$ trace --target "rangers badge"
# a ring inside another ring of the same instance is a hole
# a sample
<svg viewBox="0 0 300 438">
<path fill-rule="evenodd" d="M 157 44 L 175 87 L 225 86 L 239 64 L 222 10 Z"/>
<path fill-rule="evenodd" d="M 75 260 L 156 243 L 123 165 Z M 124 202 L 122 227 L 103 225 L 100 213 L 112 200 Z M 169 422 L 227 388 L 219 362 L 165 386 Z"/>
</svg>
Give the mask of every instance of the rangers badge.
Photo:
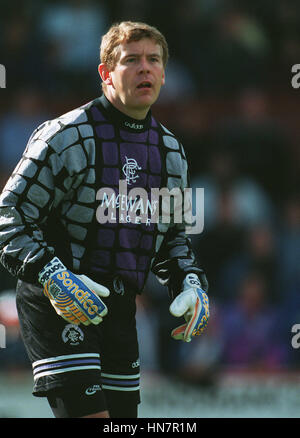
<svg viewBox="0 0 300 438">
<path fill-rule="evenodd" d="M 123 166 L 122 170 L 126 178 L 126 181 L 128 185 L 131 185 L 131 183 L 135 183 L 137 178 L 139 178 L 139 175 L 136 174 L 136 171 L 141 169 L 137 162 L 134 158 L 128 158 L 126 155 L 126 162 Z"/>
<path fill-rule="evenodd" d="M 67 324 L 64 329 L 62 333 L 62 338 L 64 342 L 72 346 L 75 346 L 82 342 L 84 338 L 84 334 L 82 330 L 76 325 L 72 324 Z"/>
</svg>

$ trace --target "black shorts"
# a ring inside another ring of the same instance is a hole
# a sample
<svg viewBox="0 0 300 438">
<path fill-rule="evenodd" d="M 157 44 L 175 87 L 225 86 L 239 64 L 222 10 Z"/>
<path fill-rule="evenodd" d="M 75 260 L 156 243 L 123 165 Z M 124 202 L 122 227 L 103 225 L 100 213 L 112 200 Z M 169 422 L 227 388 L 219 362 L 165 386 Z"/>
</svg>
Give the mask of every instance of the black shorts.
<svg viewBox="0 0 300 438">
<path fill-rule="evenodd" d="M 122 295 L 111 288 L 110 296 L 104 299 L 108 309 L 108 313 L 99 325 L 77 326 L 67 322 L 57 314 L 40 287 L 18 280 L 17 289 L 17 306 L 23 340 L 30 360 L 32 364 L 34 381 L 33 390 L 33 395 L 43 397 L 51 395 L 55 391 L 67 390 L 73 388 L 85 386 L 88 392 L 100 390 L 106 398 L 118 396 L 125 402 L 140 403 L 139 380 L 140 376 L 139 357 L 135 317 L 136 309 L 135 294 L 127 291 Z"/>
</svg>

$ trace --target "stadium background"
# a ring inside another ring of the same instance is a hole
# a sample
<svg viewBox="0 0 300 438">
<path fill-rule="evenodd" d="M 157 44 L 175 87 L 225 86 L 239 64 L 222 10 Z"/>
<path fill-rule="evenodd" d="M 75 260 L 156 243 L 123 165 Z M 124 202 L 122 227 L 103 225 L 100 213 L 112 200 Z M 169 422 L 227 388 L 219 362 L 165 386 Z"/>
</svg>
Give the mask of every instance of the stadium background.
<svg viewBox="0 0 300 438">
<path fill-rule="evenodd" d="M 21 156 L 30 134 L 39 123 L 68 111 L 100 94 L 100 84 L 97 72 L 99 39 L 113 22 L 125 19 L 145 21 L 158 27 L 166 36 L 171 51 L 166 74 L 167 81 L 153 112 L 167 127 L 181 138 L 190 161 L 191 186 L 205 188 L 205 217 L 204 232 L 192 237 L 196 253 L 207 272 L 210 284 L 211 316 L 209 327 L 202 337 L 187 345 L 171 340 L 169 333 L 177 322 L 169 314 L 167 293 L 152 276 L 138 304 L 138 322 L 141 352 L 143 401 L 141 416 L 148 417 L 300 417 L 299 385 L 300 351 L 292 346 L 292 327 L 300 321 L 300 228 L 299 177 L 300 157 L 299 90 L 292 87 L 292 66 L 300 62 L 300 4 L 295 0 L 241 0 L 234 2 L 227 0 L 151 0 L 59 1 L 33 0 L 0 2 L 0 63 L 6 67 L 7 88 L 0 90 L 0 181 L 1 188 Z M 0 267 L 0 322 L 6 331 L 6 348 L 0 348 L 0 417 L 51 417 L 46 401 L 31 397 L 31 372 L 20 338 L 14 299 L 15 280 Z"/>
</svg>

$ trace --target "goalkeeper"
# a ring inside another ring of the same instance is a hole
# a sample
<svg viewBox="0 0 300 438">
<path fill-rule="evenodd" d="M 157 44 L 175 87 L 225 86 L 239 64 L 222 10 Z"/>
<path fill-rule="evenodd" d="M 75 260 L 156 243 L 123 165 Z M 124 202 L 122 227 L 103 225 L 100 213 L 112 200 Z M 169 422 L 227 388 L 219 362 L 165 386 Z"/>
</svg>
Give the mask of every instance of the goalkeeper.
<svg viewBox="0 0 300 438">
<path fill-rule="evenodd" d="M 140 367 L 135 317 L 136 295 L 142 292 L 150 270 L 168 287 L 170 296 L 170 311 L 174 318 L 173 338 L 188 342 L 203 332 L 209 316 L 208 298 L 205 292 L 208 286 L 204 272 L 197 264 L 185 231 L 185 224 L 142 221 L 136 220 L 142 210 L 140 198 L 134 221 L 118 191 L 120 181 L 125 181 L 129 188 L 142 188 L 150 195 L 151 188 L 179 188 L 182 192 L 188 185 L 187 166 L 184 150 L 178 139 L 152 116 L 151 107 L 158 97 L 165 78 L 168 49 L 164 36 L 155 28 L 143 23 L 123 22 L 113 26 L 102 38 L 99 69 L 103 90 L 102 96 L 53 120 L 45 122 L 34 131 L 19 163 L 4 188 L 0 198 L 0 261 L 17 279 L 17 305 L 23 339 L 32 365 L 34 382 L 33 395 L 47 398 L 55 417 L 106 417 L 133 418 L 138 416 Z M 115 206 L 115 219 L 101 220 L 98 209 L 102 206 L 109 208 Z M 121 220 L 125 209 L 126 220 Z"/>
</svg>

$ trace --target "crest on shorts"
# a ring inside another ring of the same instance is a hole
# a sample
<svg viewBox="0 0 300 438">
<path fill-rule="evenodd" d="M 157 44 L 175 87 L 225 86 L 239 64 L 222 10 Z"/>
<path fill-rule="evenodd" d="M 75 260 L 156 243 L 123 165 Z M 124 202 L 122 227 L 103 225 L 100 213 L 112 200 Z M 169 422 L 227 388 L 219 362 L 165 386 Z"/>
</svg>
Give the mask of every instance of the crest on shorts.
<svg viewBox="0 0 300 438">
<path fill-rule="evenodd" d="M 64 342 L 72 346 L 75 346 L 82 342 L 84 338 L 84 334 L 82 330 L 76 325 L 72 324 L 67 324 L 69 325 L 66 325 L 62 333 L 62 338 Z"/>
<path fill-rule="evenodd" d="M 142 169 L 134 158 L 129 158 L 125 155 L 126 163 L 123 165 L 122 170 L 126 178 L 127 185 L 131 185 L 131 183 L 135 183 L 139 175 L 136 174 L 137 170 L 141 170 Z"/>
</svg>

